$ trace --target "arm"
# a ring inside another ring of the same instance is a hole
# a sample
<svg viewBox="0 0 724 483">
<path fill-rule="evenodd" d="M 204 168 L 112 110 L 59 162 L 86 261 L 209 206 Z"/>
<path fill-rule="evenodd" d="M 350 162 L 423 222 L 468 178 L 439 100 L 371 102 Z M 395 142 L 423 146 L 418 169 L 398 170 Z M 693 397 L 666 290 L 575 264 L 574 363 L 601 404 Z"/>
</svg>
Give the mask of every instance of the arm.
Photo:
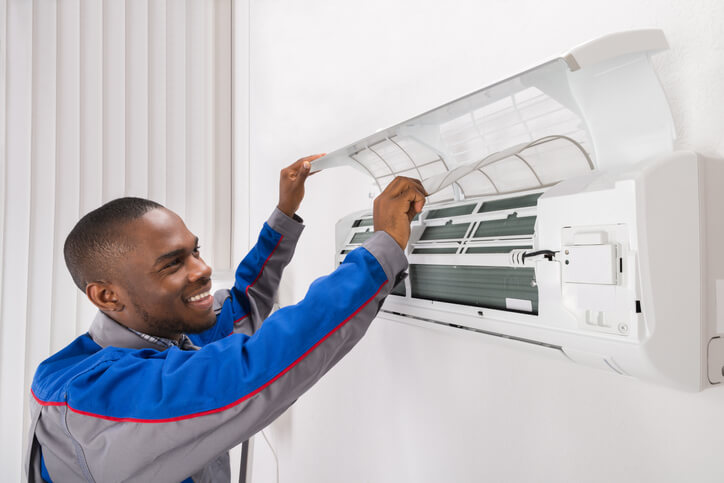
<svg viewBox="0 0 724 483">
<path fill-rule="evenodd" d="M 236 269 L 234 286 L 227 290 L 221 290 L 214 294 L 214 309 L 217 314 L 217 323 L 211 328 L 203 333 L 189 336 L 196 345 L 202 346 L 229 335 L 233 332 L 251 335 L 256 332 L 265 318 L 270 314 L 283 271 L 291 260 L 297 243 L 303 229 L 302 220 L 295 214 L 299 208 L 304 196 L 304 184 L 311 170 L 311 163 L 323 155 L 314 155 L 300 159 L 280 172 L 279 204 L 263 227 L 256 244 Z"/>
<path fill-rule="evenodd" d="M 44 441 L 57 435 L 57 428 L 45 427 L 57 420 L 64 420 L 71 436 L 80 448 L 91 475 L 98 481 L 131 479 L 141 481 L 171 480 L 180 481 L 192 474 L 219 454 L 265 427 L 335 364 L 361 338 L 407 262 L 399 245 L 387 233 L 377 233 L 361 248 L 350 253 L 343 264 L 331 274 L 315 281 L 302 302 L 275 312 L 253 336 L 237 334 L 208 345 L 197 351 L 168 350 L 164 351 L 117 349 L 100 351 L 86 370 L 81 371 L 57 394 L 44 394 L 43 388 L 33 388 L 37 398 L 47 411 L 67 411 L 64 418 L 40 418 L 36 431 L 51 477 L 55 461 L 65 456 L 52 454 Z"/>
<path fill-rule="evenodd" d="M 255 247 L 244 259 L 237 269 L 235 283 L 229 293 L 230 297 L 225 303 L 219 316 L 221 320 L 230 316 L 234 323 L 234 331 L 252 335 L 271 311 L 284 268 L 290 262 L 304 226 L 299 218 L 293 219 L 282 213 L 277 207 L 265 224 Z"/>
<path fill-rule="evenodd" d="M 261 230 L 256 244 L 237 267 L 234 286 L 230 289 L 219 290 L 214 295 L 214 304 L 217 315 L 217 322 L 212 328 L 199 334 L 188 335 L 196 345 L 202 346 L 225 337 L 233 333 L 254 334 L 271 310 L 279 285 L 283 271 L 291 260 L 304 226 L 298 217 L 290 218 L 276 208 Z"/>
</svg>

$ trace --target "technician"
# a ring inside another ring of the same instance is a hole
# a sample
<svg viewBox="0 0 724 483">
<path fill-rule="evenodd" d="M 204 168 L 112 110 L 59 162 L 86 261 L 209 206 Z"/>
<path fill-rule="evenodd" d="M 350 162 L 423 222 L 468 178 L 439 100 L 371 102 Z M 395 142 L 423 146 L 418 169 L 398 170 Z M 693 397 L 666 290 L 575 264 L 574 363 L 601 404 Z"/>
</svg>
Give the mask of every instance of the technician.
<svg viewBox="0 0 724 483">
<path fill-rule="evenodd" d="M 211 268 L 201 259 L 198 241 L 177 214 L 149 200 L 121 197 L 85 215 L 67 237 L 64 249 L 66 263 L 76 284 L 99 310 L 89 331 L 39 365 L 32 386 L 30 436 L 25 465 L 29 482 L 49 481 L 230 482 L 229 450 L 267 426 L 334 365 L 361 339 L 392 287 L 404 277 L 407 261 L 403 251 L 409 237 L 411 219 L 423 208 L 426 192 L 418 180 L 397 177 L 374 202 L 374 235 L 349 255 L 334 272 L 313 282 L 303 300 L 269 315 L 284 267 L 290 262 L 303 227 L 297 213 L 314 156 L 301 159 L 281 172 L 279 204 L 261 230 L 258 241 L 238 267 L 233 288 L 211 294 Z"/>
</svg>

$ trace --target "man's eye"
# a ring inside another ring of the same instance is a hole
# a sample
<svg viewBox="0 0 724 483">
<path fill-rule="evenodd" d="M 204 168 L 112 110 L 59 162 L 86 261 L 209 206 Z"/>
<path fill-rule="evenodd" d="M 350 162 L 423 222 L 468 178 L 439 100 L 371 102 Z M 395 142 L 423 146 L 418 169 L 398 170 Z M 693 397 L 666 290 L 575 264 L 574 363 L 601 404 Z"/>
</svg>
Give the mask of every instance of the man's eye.
<svg viewBox="0 0 724 483">
<path fill-rule="evenodd" d="M 168 269 L 178 265 L 181 264 L 181 260 L 180 258 L 176 258 L 163 267 L 162 270 Z"/>
</svg>

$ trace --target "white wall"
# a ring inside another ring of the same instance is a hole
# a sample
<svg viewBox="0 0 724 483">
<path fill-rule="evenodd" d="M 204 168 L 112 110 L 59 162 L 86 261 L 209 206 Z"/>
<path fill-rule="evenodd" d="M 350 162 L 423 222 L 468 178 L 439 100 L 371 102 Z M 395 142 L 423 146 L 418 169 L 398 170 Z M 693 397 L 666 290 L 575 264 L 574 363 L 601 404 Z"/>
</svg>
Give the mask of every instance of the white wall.
<svg viewBox="0 0 724 483">
<path fill-rule="evenodd" d="M 482 336 L 453 334 L 377 320 L 359 346 L 267 431 L 279 455 L 281 482 L 598 481 L 723 481 L 721 453 L 724 447 L 723 388 L 716 388 L 697 394 L 681 393 L 610 374 L 493 345 Z M 664 28 L 673 49 L 655 58 L 655 64 L 669 98 L 679 136 L 677 147 L 724 152 L 724 3 L 717 0 L 681 1 L 612 0 L 608 2 L 458 1 L 369 0 L 365 2 L 299 1 L 251 2 L 251 200 L 252 226 L 259 226 L 276 202 L 278 170 L 304 154 L 332 150 L 515 72 L 591 38 L 617 30 L 645 27 Z M 370 206 L 368 182 L 352 171 L 326 172 L 312 178 L 300 213 L 309 225 L 284 281 L 280 302 L 291 303 L 302 297 L 311 280 L 333 268 L 333 223 L 345 213 Z M 269 459 L 258 457 L 256 482 L 270 481 Z"/>
</svg>

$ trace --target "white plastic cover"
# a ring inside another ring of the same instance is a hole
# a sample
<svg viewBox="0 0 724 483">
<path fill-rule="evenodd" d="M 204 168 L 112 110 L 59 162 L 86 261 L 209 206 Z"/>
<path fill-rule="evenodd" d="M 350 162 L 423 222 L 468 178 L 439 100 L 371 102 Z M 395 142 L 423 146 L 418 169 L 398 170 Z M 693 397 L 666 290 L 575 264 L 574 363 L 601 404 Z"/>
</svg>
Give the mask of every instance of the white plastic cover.
<svg viewBox="0 0 724 483">
<path fill-rule="evenodd" d="M 663 92 L 649 61 L 649 51 L 667 48 L 666 41 L 659 30 L 639 30 L 611 35 L 582 45 L 560 57 L 427 112 L 327 155 L 313 164 L 313 171 L 349 164 L 369 173 L 382 189 L 397 175 L 422 179 L 432 202 L 491 194 L 500 194 L 548 186 L 587 171 L 640 160 L 645 157 L 673 150 L 673 124 Z"/>
</svg>

